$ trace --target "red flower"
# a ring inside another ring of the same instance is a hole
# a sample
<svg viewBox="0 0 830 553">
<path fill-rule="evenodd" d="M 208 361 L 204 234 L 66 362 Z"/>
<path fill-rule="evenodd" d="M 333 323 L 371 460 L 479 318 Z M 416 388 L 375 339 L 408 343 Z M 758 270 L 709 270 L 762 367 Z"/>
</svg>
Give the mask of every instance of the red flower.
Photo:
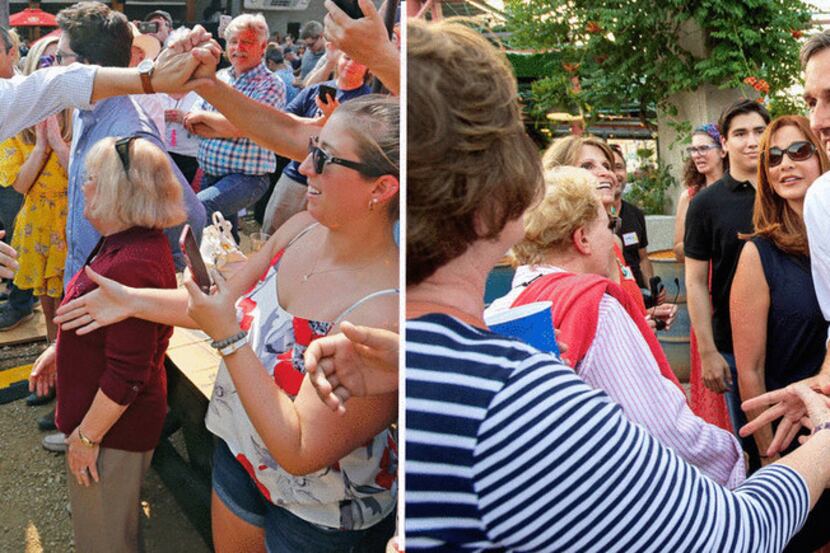
<svg viewBox="0 0 830 553">
<path fill-rule="evenodd" d="M 598 23 L 591 21 L 586 24 L 586 28 L 585 28 L 588 33 L 597 34 L 602 32 L 603 30 L 599 25 Z"/>
<path fill-rule="evenodd" d="M 746 84 L 754 87 L 757 83 L 757 79 L 753 76 L 750 76 L 745 78 L 743 82 Z"/>
<path fill-rule="evenodd" d="M 271 503 L 271 498 L 269 490 L 259 481 L 257 477 L 251 462 L 247 457 L 240 453 L 236 457 L 237 461 L 242 465 L 252 478 L 261 494 Z"/>
<path fill-rule="evenodd" d="M 572 73 L 576 72 L 579 69 L 580 65 L 579 63 L 562 63 L 563 67 L 567 72 Z"/>
<path fill-rule="evenodd" d="M 296 369 L 292 361 L 293 355 L 293 348 L 282 353 L 278 357 L 279 361 L 274 368 L 274 379 L 276 384 L 287 393 L 293 396 L 298 394 L 304 377 L 304 374 Z"/>
<path fill-rule="evenodd" d="M 242 310 L 243 316 L 240 322 L 240 328 L 245 331 L 248 331 L 250 329 L 253 319 L 251 312 L 256 308 L 257 304 L 250 297 L 246 297 L 239 301 L 239 306 Z"/>
<path fill-rule="evenodd" d="M 790 31 L 793 38 L 798 39 L 799 39 L 803 36 L 803 32 L 799 30 L 795 29 Z"/>
</svg>

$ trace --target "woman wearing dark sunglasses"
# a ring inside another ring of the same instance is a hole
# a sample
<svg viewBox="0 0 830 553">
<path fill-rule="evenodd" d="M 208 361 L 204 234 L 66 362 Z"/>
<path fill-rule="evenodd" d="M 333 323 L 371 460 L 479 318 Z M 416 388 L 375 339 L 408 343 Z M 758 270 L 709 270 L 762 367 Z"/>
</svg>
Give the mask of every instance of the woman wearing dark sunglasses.
<svg viewBox="0 0 830 553">
<path fill-rule="evenodd" d="M 827 327 L 814 292 L 803 209 L 805 194 L 814 181 L 830 168 L 830 162 L 818 139 L 810 129 L 808 119 L 798 116 L 783 116 L 771 122 L 761 139 L 758 183 L 753 216 L 754 233 L 743 236 L 747 241 L 742 250 L 731 291 L 730 305 L 733 339 L 741 396 L 744 401 L 814 375 L 818 372 L 824 358 Z M 793 550 L 811 551 L 820 547 L 828 535 L 815 525 L 816 516 L 826 519 L 827 510 L 821 507 L 829 502 L 823 495 L 803 531 L 794 538 Z M 773 427 L 766 425 L 754 433 L 763 466 L 774 462 L 796 447 L 767 455 L 773 440 Z M 751 421 L 760 411 L 750 412 L 746 415 Z"/>
<path fill-rule="evenodd" d="M 213 466 L 212 522 L 214 544 L 218 552 L 255 551 L 347 551 L 353 548 L 381 549 L 393 532 L 397 489 L 395 440 L 388 429 L 397 412 L 397 393 L 351 399 L 344 415 L 336 414 L 320 400 L 306 376 L 302 353 L 314 339 L 337 332 L 341 321 L 396 331 L 398 316 L 398 250 L 393 240 L 392 225 L 398 216 L 399 108 L 397 99 L 370 95 L 340 105 L 323 128 L 304 143 L 307 154 L 299 169 L 308 178 L 308 210 L 293 217 L 227 281 L 214 273 L 216 291 L 206 296 L 187 279 L 187 290 L 161 291 L 125 287 L 89 272 L 100 289 L 62 308 L 64 329 L 82 326 L 80 334 L 131 316 L 168 324 L 203 328 L 223 357 L 206 420 L 207 427 L 218 437 Z"/>
</svg>

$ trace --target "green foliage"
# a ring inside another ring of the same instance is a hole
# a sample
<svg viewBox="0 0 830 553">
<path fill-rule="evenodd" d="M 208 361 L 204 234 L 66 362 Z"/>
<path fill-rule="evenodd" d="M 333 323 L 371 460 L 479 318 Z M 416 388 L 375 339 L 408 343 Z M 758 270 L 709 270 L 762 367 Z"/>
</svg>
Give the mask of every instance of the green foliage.
<svg viewBox="0 0 830 553">
<path fill-rule="evenodd" d="M 670 110 L 666 99 L 676 92 L 692 90 L 706 83 L 725 88 L 743 88 L 749 96 L 756 91 L 743 80 L 751 76 L 768 83 L 774 106 L 791 109 L 796 105 L 784 92 L 794 84 L 799 74 L 798 60 L 799 36 L 810 24 L 810 6 L 802 0 L 507 0 L 505 9 L 511 47 L 546 52 L 546 76 L 533 84 L 533 101 L 537 115 L 551 110 L 581 113 L 589 120 L 597 109 L 618 109 L 635 104 L 645 113 L 647 105 Z M 692 52 L 685 46 L 702 40 L 683 36 L 701 32 L 705 52 Z M 573 77 L 578 77 L 579 89 L 574 88 Z"/>
<path fill-rule="evenodd" d="M 641 208 L 645 214 L 665 214 L 669 204 L 669 191 L 676 183 L 670 172 L 671 166 L 664 166 L 660 164 L 655 164 L 653 160 L 653 151 L 648 149 L 641 149 L 637 151 L 637 155 L 640 160 L 640 168 L 628 175 L 626 190 L 626 199 Z"/>
</svg>

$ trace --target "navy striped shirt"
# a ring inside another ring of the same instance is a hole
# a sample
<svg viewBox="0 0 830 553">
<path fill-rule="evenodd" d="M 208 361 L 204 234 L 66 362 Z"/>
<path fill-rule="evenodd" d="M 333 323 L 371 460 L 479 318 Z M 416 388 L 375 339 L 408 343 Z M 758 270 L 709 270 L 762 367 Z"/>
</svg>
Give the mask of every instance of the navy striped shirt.
<svg viewBox="0 0 830 553">
<path fill-rule="evenodd" d="M 552 355 L 538 351 L 518 341 L 477 329 L 446 315 L 433 314 L 406 322 L 406 550 L 439 549 L 443 551 L 730 551 L 780 551 L 805 520 L 810 505 L 806 484 L 797 472 L 780 464 L 761 470 L 733 492 L 720 487 L 628 419 L 603 391 L 592 389 Z"/>
</svg>

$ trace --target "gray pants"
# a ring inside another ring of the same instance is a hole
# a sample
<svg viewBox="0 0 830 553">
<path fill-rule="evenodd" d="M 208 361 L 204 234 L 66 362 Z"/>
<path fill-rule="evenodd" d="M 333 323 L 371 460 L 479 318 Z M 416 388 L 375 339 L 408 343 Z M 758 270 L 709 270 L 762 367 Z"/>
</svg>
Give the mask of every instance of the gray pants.
<svg viewBox="0 0 830 553">
<path fill-rule="evenodd" d="M 306 197 L 307 187 L 282 173 L 275 186 L 266 207 L 263 220 L 262 231 L 271 235 L 290 218 L 306 208 Z"/>
<path fill-rule="evenodd" d="M 86 553 L 110 553 L 114 552 L 135 553 L 144 551 L 140 517 L 140 492 L 143 479 L 152 459 L 153 451 L 143 452 L 133 452 L 101 447 L 97 463 L 100 480 L 96 484 L 90 477 L 91 485 L 86 487 L 79 485 L 75 475 L 70 473 L 67 463 L 67 481 L 71 506 L 76 551 Z"/>
</svg>

